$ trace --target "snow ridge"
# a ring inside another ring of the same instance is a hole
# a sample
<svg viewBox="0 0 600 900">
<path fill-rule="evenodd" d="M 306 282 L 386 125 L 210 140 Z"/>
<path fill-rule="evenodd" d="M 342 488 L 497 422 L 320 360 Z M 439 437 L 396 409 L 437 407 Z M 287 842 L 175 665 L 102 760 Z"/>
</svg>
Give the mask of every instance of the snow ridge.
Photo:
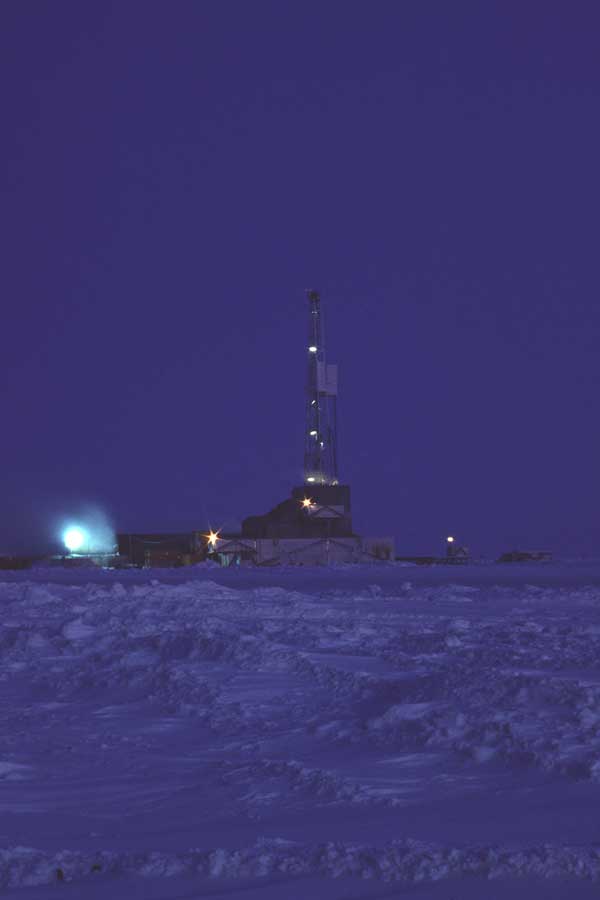
<svg viewBox="0 0 600 900">
<path fill-rule="evenodd" d="M 333 878 L 348 876 L 392 882 L 414 883 L 478 875 L 490 879 L 528 876 L 543 879 L 573 877 L 596 881 L 600 879 L 600 846 L 585 848 L 542 845 L 516 850 L 503 847 L 477 846 L 462 848 L 443 847 L 411 840 L 394 841 L 381 848 L 332 842 L 304 845 L 278 839 L 260 839 L 250 846 L 236 849 L 190 850 L 181 853 L 100 851 L 85 853 L 64 849 L 52 855 L 31 847 L 12 847 L 0 851 L 0 888 L 6 889 L 29 885 L 48 885 L 60 880 L 79 881 L 100 873 L 113 875 L 134 874 L 154 878 L 188 875 L 234 879 L 261 878 L 277 875 L 320 875 Z"/>
</svg>

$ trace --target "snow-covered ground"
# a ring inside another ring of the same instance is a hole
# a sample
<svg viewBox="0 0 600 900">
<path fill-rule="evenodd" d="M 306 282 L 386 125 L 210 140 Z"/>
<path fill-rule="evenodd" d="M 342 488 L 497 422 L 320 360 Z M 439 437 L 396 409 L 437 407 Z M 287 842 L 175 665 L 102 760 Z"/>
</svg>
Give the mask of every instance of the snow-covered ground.
<svg viewBox="0 0 600 900">
<path fill-rule="evenodd" d="M 567 564 L 535 567 L 503 566 L 424 569 L 395 565 L 317 570 L 224 571 L 208 568 L 161 572 L 50 570 L 3 574 L 0 590 L 0 893 L 21 898 L 184 898 L 238 896 L 242 898 L 404 898 L 414 900 L 597 897 L 600 856 L 600 565 Z"/>
</svg>

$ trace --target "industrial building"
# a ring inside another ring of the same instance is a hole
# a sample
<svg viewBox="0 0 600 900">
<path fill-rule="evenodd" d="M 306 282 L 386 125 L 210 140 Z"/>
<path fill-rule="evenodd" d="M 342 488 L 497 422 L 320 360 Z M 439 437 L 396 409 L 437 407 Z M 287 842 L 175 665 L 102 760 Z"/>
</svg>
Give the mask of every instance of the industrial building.
<svg viewBox="0 0 600 900">
<path fill-rule="evenodd" d="M 500 563 L 529 562 L 548 562 L 552 561 L 553 556 L 550 551 L 530 551 L 514 550 L 503 554 L 496 560 Z"/>
<path fill-rule="evenodd" d="M 248 517 L 242 522 L 242 537 L 255 539 L 278 538 L 301 538 L 305 539 L 330 538 L 344 538 L 353 536 L 349 486 L 334 484 L 320 484 L 294 488 L 289 499 L 285 500 L 269 512 L 263 515 Z"/>
</svg>

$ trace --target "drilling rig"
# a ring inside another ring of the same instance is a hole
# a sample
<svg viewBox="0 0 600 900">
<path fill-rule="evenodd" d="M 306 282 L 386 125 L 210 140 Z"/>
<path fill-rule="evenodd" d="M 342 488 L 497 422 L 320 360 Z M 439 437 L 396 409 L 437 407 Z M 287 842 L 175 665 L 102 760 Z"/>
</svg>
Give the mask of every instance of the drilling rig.
<svg viewBox="0 0 600 900">
<path fill-rule="evenodd" d="M 326 363 L 324 329 L 322 320 L 320 295 L 314 290 L 307 290 L 307 296 L 309 305 L 305 429 L 304 480 L 307 485 L 338 485 L 337 452 L 337 366 Z"/>
<path fill-rule="evenodd" d="M 326 362 L 324 329 L 319 292 L 309 289 L 306 293 L 308 304 L 307 374 L 305 408 L 304 485 L 292 489 L 291 498 L 282 502 L 265 515 L 249 517 L 243 521 L 242 536 L 257 539 L 262 538 L 308 540 L 334 538 L 338 539 L 354 537 L 351 518 L 350 486 L 339 484 L 337 454 L 337 408 L 338 377 L 337 366 Z"/>
<path fill-rule="evenodd" d="M 337 409 L 338 377 L 337 366 L 326 362 L 324 326 L 319 292 L 308 289 L 308 341 L 305 346 L 307 373 L 305 392 L 305 419 L 303 483 L 291 489 L 291 495 L 264 514 L 249 516 L 242 521 L 241 533 L 224 535 L 219 532 L 193 532 L 189 535 L 119 535 L 120 554 L 147 565 L 152 550 L 161 547 L 160 553 L 152 557 L 157 560 L 191 558 L 202 546 L 210 559 L 216 559 L 224 566 L 250 563 L 261 565 L 315 565 L 356 562 L 375 559 L 392 559 L 394 555 L 393 538 L 364 538 L 354 533 L 352 524 L 350 486 L 339 483 L 337 449 Z M 298 483 L 302 480 L 298 467 Z"/>
</svg>

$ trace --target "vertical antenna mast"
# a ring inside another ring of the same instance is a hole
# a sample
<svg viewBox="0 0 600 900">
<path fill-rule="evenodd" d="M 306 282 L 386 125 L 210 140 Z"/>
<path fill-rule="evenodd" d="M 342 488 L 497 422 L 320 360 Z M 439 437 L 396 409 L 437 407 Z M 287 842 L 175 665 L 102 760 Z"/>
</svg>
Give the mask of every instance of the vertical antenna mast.
<svg viewBox="0 0 600 900">
<path fill-rule="evenodd" d="M 338 484 L 337 459 L 337 432 L 336 409 L 337 387 L 337 365 L 327 365 L 325 356 L 324 331 L 321 316 L 320 297 L 317 291 L 308 289 L 309 317 L 308 344 L 307 350 L 308 364 L 306 395 L 306 421 L 304 467 L 304 479 L 306 483 L 317 484 Z"/>
</svg>

